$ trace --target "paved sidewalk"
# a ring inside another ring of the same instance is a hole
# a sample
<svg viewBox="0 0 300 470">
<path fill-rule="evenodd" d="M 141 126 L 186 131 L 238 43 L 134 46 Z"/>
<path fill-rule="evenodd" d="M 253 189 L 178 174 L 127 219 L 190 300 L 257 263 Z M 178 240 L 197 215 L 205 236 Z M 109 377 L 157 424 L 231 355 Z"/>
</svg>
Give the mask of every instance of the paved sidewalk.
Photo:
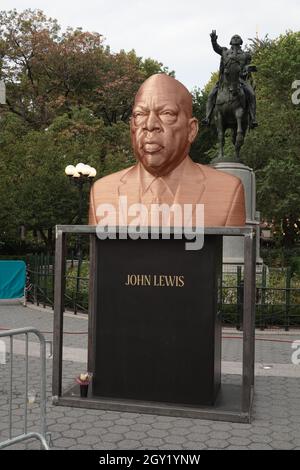
<svg viewBox="0 0 300 470">
<path fill-rule="evenodd" d="M 47 420 L 52 439 L 54 449 L 179 449 L 300 449 L 300 366 L 292 365 L 291 358 L 293 353 L 292 342 L 300 339 L 300 330 L 298 335 L 295 331 L 289 334 L 276 332 L 258 332 L 256 346 L 256 383 L 253 419 L 252 424 L 236 424 L 150 415 L 92 410 L 52 406 L 51 401 L 51 385 L 52 363 L 51 359 L 47 359 Z M 76 375 L 82 371 L 86 356 L 87 330 L 87 318 L 81 316 L 65 315 L 64 354 L 64 386 L 72 384 Z M 51 310 L 41 310 L 10 303 L 0 303 L 0 328 L 14 328 L 28 326 L 33 326 L 45 332 L 47 339 L 51 340 L 53 316 Z M 223 366 L 224 380 L 238 383 L 241 363 L 241 345 L 240 334 L 233 330 L 223 331 Z M 22 413 L 24 382 L 24 343 L 19 339 L 16 344 L 14 360 L 16 367 L 14 386 L 14 432 L 19 433 L 22 428 Z M 9 362 L 5 365 L 0 365 L 0 441 L 7 437 L 7 393 L 8 384 L 6 378 L 9 366 Z M 37 344 L 32 336 L 30 348 L 30 389 L 37 391 L 39 381 Z M 32 430 L 38 430 L 39 418 L 39 397 L 37 393 L 36 402 L 30 409 L 29 424 Z M 14 448 L 39 448 L 38 442 L 33 441 L 25 445 L 14 446 Z"/>
</svg>

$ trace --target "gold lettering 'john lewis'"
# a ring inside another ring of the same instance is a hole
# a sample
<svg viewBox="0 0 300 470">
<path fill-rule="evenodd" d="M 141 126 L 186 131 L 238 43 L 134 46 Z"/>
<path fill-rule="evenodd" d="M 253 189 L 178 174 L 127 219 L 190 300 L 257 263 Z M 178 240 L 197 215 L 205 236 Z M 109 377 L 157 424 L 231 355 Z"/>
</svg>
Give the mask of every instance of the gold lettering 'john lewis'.
<svg viewBox="0 0 300 470">
<path fill-rule="evenodd" d="M 140 275 L 131 274 L 129 275 L 127 275 L 127 279 L 125 283 L 125 286 L 151 286 L 151 275 L 144 275 L 138 274 Z"/>
<path fill-rule="evenodd" d="M 139 274 L 128 274 L 125 282 L 125 286 L 136 287 L 157 287 L 176 288 L 180 288 L 184 287 L 185 283 L 185 279 L 183 275 L 165 275 L 157 274 L 153 275 Z"/>
</svg>

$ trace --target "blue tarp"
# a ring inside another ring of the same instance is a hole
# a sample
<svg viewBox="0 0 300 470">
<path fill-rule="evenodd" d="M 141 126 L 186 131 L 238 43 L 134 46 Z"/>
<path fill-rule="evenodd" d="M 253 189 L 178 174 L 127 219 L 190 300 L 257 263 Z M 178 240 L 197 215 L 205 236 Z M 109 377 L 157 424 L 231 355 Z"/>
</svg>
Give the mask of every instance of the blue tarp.
<svg viewBox="0 0 300 470">
<path fill-rule="evenodd" d="M 0 261 L 0 299 L 15 299 L 20 298 L 24 296 L 24 291 L 26 279 L 26 265 L 24 261 Z"/>
</svg>

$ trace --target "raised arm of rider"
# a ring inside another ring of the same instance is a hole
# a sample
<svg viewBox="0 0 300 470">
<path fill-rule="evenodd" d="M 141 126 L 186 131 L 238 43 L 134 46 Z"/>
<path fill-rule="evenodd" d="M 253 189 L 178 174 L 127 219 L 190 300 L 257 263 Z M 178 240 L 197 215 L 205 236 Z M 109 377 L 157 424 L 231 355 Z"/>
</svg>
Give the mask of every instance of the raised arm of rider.
<svg viewBox="0 0 300 470">
<path fill-rule="evenodd" d="M 220 46 L 217 41 L 218 37 L 216 34 L 213 33 L 209 36 L 211 36 L 212 48 L 213 46 L 214 51 L 220 55 L 222 55 L 223 51 L 226 50 L 227 50 L 227 48 Z"/>
</svg>

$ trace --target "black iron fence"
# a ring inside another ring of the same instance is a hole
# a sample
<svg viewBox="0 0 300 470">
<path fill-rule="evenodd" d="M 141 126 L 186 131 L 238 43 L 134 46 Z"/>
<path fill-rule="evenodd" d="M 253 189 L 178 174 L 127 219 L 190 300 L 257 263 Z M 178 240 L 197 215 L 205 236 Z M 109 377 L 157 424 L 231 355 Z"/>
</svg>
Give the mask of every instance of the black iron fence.
<svg viewBox="0 0 300 470">
<path fill-rule="evenodd" d="M 55 256 L 40 254 L 35 254 L 27 259 L 29 286 L 27 289 L 27 301 L 31 302 L 39 306 L 40 305 L 44 307 L 49 306 L 54 307 L 54 286 Z M 66 279 L 65 302 L 66 309 L 72 311 L 75 315 L 78 311 L 87 313 L 88 309 L 88 261 L 74 258 L 73 251 L 66 263 Z"/>
<path fill-rule="evenodd" d="M 273 327 L 280 327 L 288 330 L 292 327 L 300 325 L 300 276 L 292 275 L 291 268 L 270 268 L 263 266 L 257 270 L 256 279 L 256 326 L 262 329 Z M 28 301 L 44 307 L 49 306 L 53 307 L 54 299 L 54 257 L 49 255 L 37 254 L 28 258 L 27 262 L 28 268 Z M 224 265 L 223 270 L 222 297 L 222 313 L 223 323 L 241 329 L 243 313 L 243 293 L 244 287 L 242 267 Z M 81 312 L 88 313 L 88 284 L 89 278 L 88 268 L 89 264 L 88 260 L 77 260 L 71 253 L 66 263 L 66 281 L 65 302 L 66 308 L 74 313 Z"/>
<path fill-rule="evenodd" d="M 256 327 L 262 329 L 273 327 L 280 327 L 288 330 L 292 327 L 300 326 L 300 279 L 299 275 L 292 275 L 292 271 L 290 267 L 282 268 L 269 268 L 265 266 L 258 267 L 256 278 Z M 224 266 L 223 271 L 222 304 L 222 314 L 224 323 L 235 325 L 238 329 L 241 328 L 243 312 L 243 291 L 244 287 L 243 278 L 243 271 L 242 267 Z"/>
</svg>

